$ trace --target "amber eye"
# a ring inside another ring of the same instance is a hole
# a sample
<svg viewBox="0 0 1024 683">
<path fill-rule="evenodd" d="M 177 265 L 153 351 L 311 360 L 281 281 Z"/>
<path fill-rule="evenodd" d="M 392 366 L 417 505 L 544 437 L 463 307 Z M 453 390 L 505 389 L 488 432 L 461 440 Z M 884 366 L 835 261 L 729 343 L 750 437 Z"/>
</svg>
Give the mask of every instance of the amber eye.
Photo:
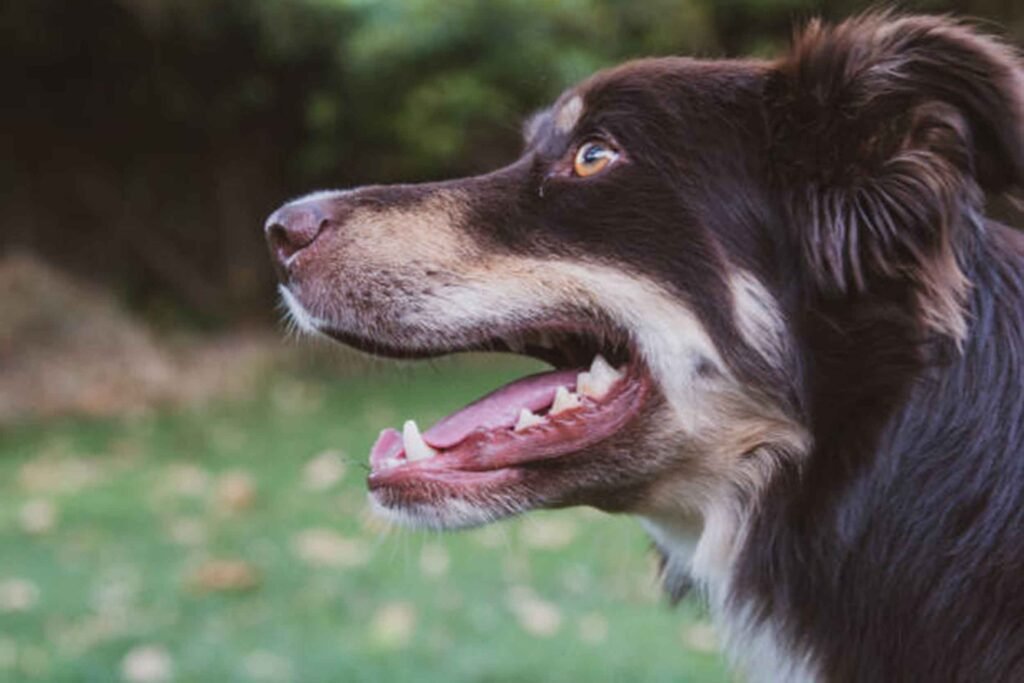
<svg viewBox="0 0 1024 683">
<path fill-rule="evenodd" d="M 579 177 L 587 177 L 592 176 L 604 170 L 618 157 L 618 153 L 611 147 L 604 142 L 593 140 L 584 143 L 579 147 L 574 158 L 573 169 L 574 174 Z"/>
</svg>

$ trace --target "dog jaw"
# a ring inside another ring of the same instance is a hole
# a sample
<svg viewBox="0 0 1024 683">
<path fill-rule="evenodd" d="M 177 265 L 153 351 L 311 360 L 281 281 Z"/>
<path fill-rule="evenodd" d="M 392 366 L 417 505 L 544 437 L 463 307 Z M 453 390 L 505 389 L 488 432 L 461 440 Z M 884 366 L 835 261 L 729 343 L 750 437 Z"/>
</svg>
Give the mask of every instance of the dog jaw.
<svg viewBox="0 0 1024 683">
<path fill-rule="evenodd" d="M 312 252 L 302 254 L 293 281 L 282 289 L 282 297 L 298 328 L 334 336 L 361 335 L 368 345 L 427 351 L 480 342 L 485 334 L 548 320 L 567 325 L 595 324 L 598 335 L 621 331 L 651 379 L 661 407 L 640 415 L 629 429 L 629 445 L 611 440 L 575 458 L 564 474 L 538 483 L 536 473 L 516 470 L 478 476 L 461 489 L 423 480 L 416 489 L 379 487 L 372 492 L 376 508 L 391 510 L 393 520 L 434 528 L 453 528 L 481 524 L 537 507 L 581 502 L 602 506 L 608 488 L 630 489 L 630 503 L 616 509 L 657 509 L 666 495 L 664 481 L 683 481 L 686 485 L 671 492 L 674 506 L 680 493 L 696 504 L 709 491 L 728 488 L 725 482 L 751 482 L 746 488 L 755 492 L 770 473 L 771 459 L 750 455 L 768 444 L 793 453 L 806 442 L 799 427 L 774 403 L 752 392 L 728 366 L 704 324 L 683 296 L 630 269 L 581 257 L 546 258 L 528 254 L 490 252 L 467 225 L 470 215 L 466 192 L 441 188 L 394 209 L 371 204 L 349 211 L 343 228 L 321 238 Z M 735 316 L 745 337 L 770 359 L 777 362 L 785 348 L 784 331 L 771 295 L 750 275 L 739 271 L 732 279 Z"/>
</svg>

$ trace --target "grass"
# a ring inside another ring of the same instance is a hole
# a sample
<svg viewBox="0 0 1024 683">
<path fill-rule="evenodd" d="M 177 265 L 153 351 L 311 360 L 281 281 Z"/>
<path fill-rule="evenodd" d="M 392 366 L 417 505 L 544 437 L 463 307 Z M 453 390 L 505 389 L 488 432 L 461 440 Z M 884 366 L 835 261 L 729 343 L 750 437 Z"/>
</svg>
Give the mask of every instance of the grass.
<svg viewBox="0 0 1024 683">
<path fill-rule="evenodd" d="M 366 512 L 363 462 L 378 429 L 415 415 L 422 425 L 521 372 L 524 368 L 474 362 L 337 379 L 292 373 L 269 377 L 261 393 L 242 401 L 113 421 L 62 421 L 21 427 L 0 434 L 0 681 L 385 681 L 389 682 L 690 681 L 696 683 L 727 680 L 709 628 L 693 604 L 671 609 L 658 596 L 647 540 L 634 521 L 583 510 L 545 512 L 475 531 L 447 535 L 387 529 Z"/>
</svg>

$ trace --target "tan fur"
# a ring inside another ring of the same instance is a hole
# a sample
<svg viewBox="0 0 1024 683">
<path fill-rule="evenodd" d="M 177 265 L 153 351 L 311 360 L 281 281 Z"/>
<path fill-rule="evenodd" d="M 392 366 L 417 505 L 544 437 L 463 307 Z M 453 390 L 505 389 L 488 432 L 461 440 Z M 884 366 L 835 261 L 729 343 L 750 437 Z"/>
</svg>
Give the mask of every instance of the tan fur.
<svg viewBox="0 0 1024 683">
<path fill-rule="evenodd" d="M 346 246 L 349 252 L 343 255 L 350 258 L 353 250 L 376 265 L 401 267 L 411 260 L 428 263 L 437 268 L 454 267 L 469 258 L 481 256 L 480 250 L 454 227 L 459 224 L 464 210 L 464 198 L 459 191 L 449 189 L 432 193 L 417 206 L 409 208 L 360 208 L 346 222 L 345 233 Z"/>
<path fill-rule="evenodd" d="M 555 116 L 555 125 L 557 130 L 561 133 L 566 134 L 573 130 L 582 116 L 584 108 L 582 99 L 579 95 L 575 95 L 559 108 Z"/>
<path fill-rule="evenodd" d="M 777 366 L 782 362 L 787 346 L 785 325 L 777 303 L 761 282 L 748 272 L 737 269 L 731 276 L 729 282 L 732 293 L 736 323 L 746 342 L 757 351 L 770 363 Z"/>
</svg>

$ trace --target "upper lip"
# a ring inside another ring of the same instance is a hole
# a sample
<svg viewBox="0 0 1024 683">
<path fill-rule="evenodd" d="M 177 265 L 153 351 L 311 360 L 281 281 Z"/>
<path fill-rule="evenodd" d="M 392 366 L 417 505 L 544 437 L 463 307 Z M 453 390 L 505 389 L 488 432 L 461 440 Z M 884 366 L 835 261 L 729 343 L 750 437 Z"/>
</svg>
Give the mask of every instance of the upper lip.
<svg viewBox="0 0 1024 683">
<path fill-rule="evenodd" d="M 463 352 L 481 351 L 514 353 L 533 357 L 557 368 L 571 368 L 588 364 L 596 353 L 600 352 L 611 358 L 625 360 L 633 355 L 627 336 L 604 326 L 587 326 L 562 323 L 539 323 L 534 325 L 528 325 L 492 330 L 443 345 L 419 345 L 398 343 L 340 329 L 327 325 L 321 331 L 339 342 L 373 355 L 396 359 L 428 359 Z"/>
</svg>

